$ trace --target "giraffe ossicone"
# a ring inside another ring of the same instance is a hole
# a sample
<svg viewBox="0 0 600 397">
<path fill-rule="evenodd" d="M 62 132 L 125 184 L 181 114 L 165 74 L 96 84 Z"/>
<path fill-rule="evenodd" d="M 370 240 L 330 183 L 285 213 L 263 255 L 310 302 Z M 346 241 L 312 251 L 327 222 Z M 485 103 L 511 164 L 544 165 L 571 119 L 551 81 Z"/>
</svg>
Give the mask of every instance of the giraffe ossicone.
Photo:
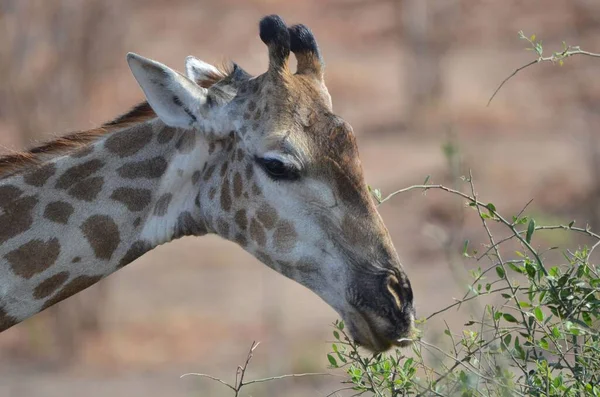
<svg viewBox="0 0 600 397">
<path fill-rule="evenodd" d="M 287 27 L 279 16 L 267 16 L 260 21 L 260 37 L 269 49 L 269 69 L 255 78 L 236 65 L 224 71 L 191 57 L 187 59 L 185 76 L 157 62 L 130 53 L 126 58 L 148 101 L 98 129 L 74 133 L 27 152 L 0 158 L 0 332 L 99 281 L 157 246 L 183 236 L 215 233 L 236 243 L 271 268 L 311 289 L 342 316 L 353 339 L 376 352 L 404 343 L 414 330 L 414 310 L 412 288 L 365 182 L 352 128 L 332 111 L 331 98 L 324 83 L 324 63 L 313 34 L 303 25 Z M 289 66 L 290 52 L 298 59 L 295 74 Z"/>
</svg>

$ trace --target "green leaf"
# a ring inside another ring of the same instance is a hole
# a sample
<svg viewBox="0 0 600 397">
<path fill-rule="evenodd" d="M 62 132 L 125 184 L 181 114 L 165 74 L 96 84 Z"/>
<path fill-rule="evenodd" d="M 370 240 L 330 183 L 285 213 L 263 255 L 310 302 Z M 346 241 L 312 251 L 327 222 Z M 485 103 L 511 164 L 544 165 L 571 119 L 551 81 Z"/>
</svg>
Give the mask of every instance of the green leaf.
<svg viewBox="0 0 600 397">
<path fill-rule="evenodd" d="M 492 215 L 493 215 L 494 212 L 496 212 L 496 208 L 494 204 L 490 203 L 489 202 L 486 206 L 488 210 L 489 210 Z"/>
<path fill-rule="evenodd" d="M 501 279 L 505 277 L 505 273 L 504 269 L 500 266 L 497 266 L 495 270 L 499 278 L 501 278 Z"/>
<path fill-rule="evenodd" d="M 380 190 L 374 188 L 369 185 L 367 185 L 368 190 L 373 196 L 377 201 L 379 203 L 381 203 L 382 199 L 382 195 Z"/>
<path fill-rule="evenodd" d="M 473 293 L 475 296 L 479 295 L 478 291 L 472 286 L 474 285 L 469 285 L 468 287 L 469 291 Z"/>
<path fill-rule="evenodd" d="M 534 286 L 533 281 L 528 290 L 528 291 L 527 295 L 530 302 L 533 302 L 536 294 L 537 290 Z"/>
<path fill-rule="evenodd" d="M 538 341 L 538 345 L 542 348 L 546 350 L 550 349 L 549 348 L 549 344 L 545 337 L 543 338 Z"/>
<path fill-rule="evenodd" d="M 338 332 L 334 330 L 333 333 L 333 334 L 336 339 L 336 340 L 340 340 L 340 336 Z"/>
<path fill-rule="evenodd" d="M 373 193 L 378 202 L 381 202 L 382 200 L 382 194 L 380 190 L 379 189 L 375 189 L 374 188 Z"/>
<path fill-rule="evenodd" d="M 573 327 L 569 329 L 570 334 L 576 336 L 577 336 L 581 334 L 581 330 L 580 329 L 576 327 Z"/>
<path fill-rule="evenodd" d="M 527 273 L 527 274 L 530 278 L 534 278 L 536 273 L 536 269 L 530 262 L 526 262 L 525 265 L 525 269 Z"/>
<path fill-rule="evenodd" d="M 333 367 L 337 368 L 337 363 L 335 359 L 331 354 L 327 354 L 327 356 L 328 360 Z"/>
<path fill-rule="evenodd" d="M 535 220 L 533 219 L 531 219 L 528 225 L 527 231 L 526 234 L 526 241 L 527 243 L 531 243 L 531 241 L 533 234 L 535 230 Z"/>
<path fill-rule="evenodd" d="M 532 42 L 535 41 L 536 37 L 536 35 L 534 34 L 532 35 L 531 35 L 530 39 Z"/>
<path fill-rule="evenodd" d="M 570 228 L 572 228 L 575 223 L 575 220 L 574 220 L 570 222 L 568 226 Z"/>
<path fill-rule="evenodd" d="M 427 175 L 423 183 L 423 185 L 427 185 L 428 181 L 429 182 L 431 175 Z"/>
<path fill-rule="evenodd" d="M 461 370 L 459 374 L 459 378 L 461 382 L 461 383 L 466 384 L 468 381 L 468 377 L 466 373 L 462 370 Z"/>
<path fill-rule="evenodd" d="M 511 262 L 507 262 L 506 264 L 509 268 L 518 273 L 523 273 L 523 269 L 515 264 Z"/>
<path fill-rule="evenodd" d="M 468 257 L 469 256 L 467 252 L 469 242 L 468 238 L 467 241 L 466 239 L 463 246 L 463 250 L 462 255 L 466 257 Z"/>
<path fill-rule="evenodd" d="M 563 385 L 563 383 L 562 376 L 558 375 L 553 381 L 553 383 L 554 387 L 559 388 Z"/>
<path fill-rule="evenodd" d="M 541 57 L 543 54 L 543 47 L 541 42 L 537 42 L 536 44 L 535 42 L 535 50 L 537 54 Z"/>
<path fill-rule="evenodd" d="M 503 316 L 504 319 L 508 322 L 514 323 L 518 323 L 518 320 L 512 315 L 508 313 L 504 313 Z"/>
<path fill-rule="evenodd" d="M 556 326 L 554 326 L 551 331 L 554 338 L 560 338 L 561 336 L 561 334 L 559 330 Z"/>
<path fill-rule="evenodd" d="M 544 315 L 540 307 L 539 306 L 534 309 L 534 314 L 536 319 L 541 322 L 544 320 Z"/>
<path fill-rule="evenodd" d="M 566 330 L 568 331 L 573 327 L 573 323 L 570 321 L 566 321 L 563 323 Z"/>
<path fill-rule="evenodd" d="M 525 357 L 525 353 L 519 342 L 519 338 L 517 337 L 516 336 L 514 344 L 515 350 L 518 353 L 519 357 L 519 358 L 524 359 Z"/>
</svg>

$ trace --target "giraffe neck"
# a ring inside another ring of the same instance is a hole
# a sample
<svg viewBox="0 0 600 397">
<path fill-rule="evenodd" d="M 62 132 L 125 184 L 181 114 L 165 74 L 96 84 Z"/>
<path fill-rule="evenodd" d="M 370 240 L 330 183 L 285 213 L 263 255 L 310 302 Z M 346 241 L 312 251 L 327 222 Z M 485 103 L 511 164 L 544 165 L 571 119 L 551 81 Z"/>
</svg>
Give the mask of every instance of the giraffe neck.
<svg viewBox="0 0 600 397">
<path fill-rule="evenodd" d="M 184 235 L 202 235 L 208 232 L 204 216 L 199 209 L 199 193 L 210 146 L 195 132 L 166 127 L 160 120 L 155 119 L 108 134 L 76 152 L 45 160 L 41 166 L 22 170 L 0 181 L 0 331 L 5 329 L 90 286 L 159 245 Z"/>
</svg>

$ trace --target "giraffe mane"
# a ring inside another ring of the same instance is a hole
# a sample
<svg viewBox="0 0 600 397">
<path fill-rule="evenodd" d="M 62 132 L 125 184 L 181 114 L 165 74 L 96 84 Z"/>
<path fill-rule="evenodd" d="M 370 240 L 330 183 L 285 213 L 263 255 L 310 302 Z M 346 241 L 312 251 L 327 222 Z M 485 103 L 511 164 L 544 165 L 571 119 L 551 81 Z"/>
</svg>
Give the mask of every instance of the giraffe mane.
<svg viewBox="0 0 600 397">
<path fill-rule="evenodd" d="M 16 173 L 30 166 L 34 166 L 48 159 L 49 156 L 53 157 L 70 153 L 82 148 L 101 137 L 111 132 L 138 124 L 147 121 L 156 117 L 155 113 L 147 102 L 142 102 L 134 107 L 129 111 L 113 120 L 93 129 L 71 133 L 60 137 L 27 150 L 6 155 L 0 157 L 0 179 L 3 179 Z"/>
<path fill-rule="evenodd" d="M 0 156 L 0 180 L 13 175 L 31 166 L 36 166 L 49 158 L 74 152 L 86 146 L 101 137 L 112 132 L 145 122 L 157 117 L 147 101 L 134 106 L 131 110 L 104 124 L 97 128 L 70 133 L 35 147 L 22 151 Z M 204 88 L 208 88 L 232 73 L 233 69 L 231 65 L 222 64 L 217 67 L 220 75 L 215 73 L 204 76 L 204 80 L 196 82 Z"/>
</svg>

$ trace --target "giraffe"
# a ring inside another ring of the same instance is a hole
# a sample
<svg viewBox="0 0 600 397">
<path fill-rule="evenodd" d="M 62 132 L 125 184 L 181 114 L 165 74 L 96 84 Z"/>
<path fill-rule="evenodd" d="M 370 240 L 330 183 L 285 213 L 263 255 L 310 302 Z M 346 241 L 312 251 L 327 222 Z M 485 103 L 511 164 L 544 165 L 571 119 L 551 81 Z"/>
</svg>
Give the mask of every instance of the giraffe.
<svg viewBox="0 0 600 397">
<path fill-rule="evenodd" d="M 287 26 L 281 17 L 272 14 L 259 21 L 259 36 L 268 48 L 268 71 L 254 78 L 234 63 L 229 69 L 216 67 L 188 56 L 185 76 L 157 62 L 129 52 L 127 61 L 147 100 L 134 109 L 99 128 L 74 133 L 31 150 L 0 158 L 0 332 L 92 285 L 156 247 L 183 236 L 199 236 L 214 233 L 237 244 L 272 269 L 312 290 L 341 315 L 354 341 L 375 352 L 410 344 L 415 314 L 411 285 L 365 182 L 352 126 L 333 113 L 331 98 L 324 83 L 324 63 L 313 33 L 304 25 Z M 296 56 L 297 68 L 295 74 L 289 69 L 290 52 Z"/>
</svg>

